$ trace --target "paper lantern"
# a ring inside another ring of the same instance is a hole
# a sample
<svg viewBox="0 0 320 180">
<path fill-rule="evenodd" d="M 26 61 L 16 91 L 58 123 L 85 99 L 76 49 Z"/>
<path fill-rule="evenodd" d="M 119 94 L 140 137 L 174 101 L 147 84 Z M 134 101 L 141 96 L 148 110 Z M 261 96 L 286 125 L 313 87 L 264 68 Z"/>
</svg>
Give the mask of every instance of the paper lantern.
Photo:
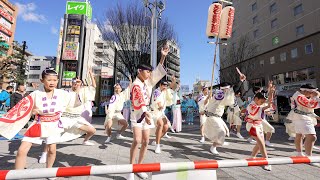
<svg viewBox="0 0 320 180">
<path fill-rule="evenodd" d="M 219 31 L 220 21 L 222 9 L 222 5 L 219 3 L 214 3 L 210 5 L 208 12 L 208 18 L 207 22 L 206 35 L 210 38 L 215 38 L 213 37 L 218 36 Z"/>
<path fill-rule="evenodd" d="M 228 6 L 222 9 L 220 25 L 219 29 L 220 33 L 219 34 L 219 38 L 223 39 L 227 39 L 231 37 L 232 33 L 232 29 L 234 18 L 235 8 L 231 6 Z"/>
</svg>

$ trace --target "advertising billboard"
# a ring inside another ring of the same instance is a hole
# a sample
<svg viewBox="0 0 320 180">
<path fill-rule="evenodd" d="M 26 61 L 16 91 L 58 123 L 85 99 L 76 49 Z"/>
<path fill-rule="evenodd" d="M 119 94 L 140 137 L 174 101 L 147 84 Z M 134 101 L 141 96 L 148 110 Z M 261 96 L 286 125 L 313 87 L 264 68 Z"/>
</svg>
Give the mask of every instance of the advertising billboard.
<svg viewBox="0 0 320 180">
<path fill-rule="evenodd" d="M 65 41 L 64 44 L 63 49 L 62 60 L 78 60 L 78 55 L 79 43 L 77 42 L 69 42 Z"/>
<path fill-rule="evenodd" d="M 92 17 L 92 8 L 90 4 L 91 3 L 85 2 L 79 2 L 71 1 L 67 1 L 66 10 L 66 14 L 75 14 L 86 15 L 90 20 Z"/>
</svg>

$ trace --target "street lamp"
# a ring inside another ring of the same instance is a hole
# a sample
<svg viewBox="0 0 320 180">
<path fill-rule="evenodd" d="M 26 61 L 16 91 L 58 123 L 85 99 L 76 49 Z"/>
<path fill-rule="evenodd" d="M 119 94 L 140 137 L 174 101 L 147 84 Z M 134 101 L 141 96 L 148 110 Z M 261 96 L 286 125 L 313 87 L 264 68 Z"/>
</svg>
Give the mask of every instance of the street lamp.
<svg viewBox="0 0 320 180">
<path fill-rule="evenodd" d="M 148 0 L 143 0 L 144 2 L 144 6 L 150 10 L 151 14 L 151 16 L 149 16 L 151 19 L 151 62 L 150 62 L 153 67 L 155 68 L 157 65 L 157 20 L 158 18 L 161 19 L 161 15 L 162 13 L 165 9 L 165 3 L 164 3 L 161 1 L 155 0 L 152 2 L 151 2 Z"/>
</svg>

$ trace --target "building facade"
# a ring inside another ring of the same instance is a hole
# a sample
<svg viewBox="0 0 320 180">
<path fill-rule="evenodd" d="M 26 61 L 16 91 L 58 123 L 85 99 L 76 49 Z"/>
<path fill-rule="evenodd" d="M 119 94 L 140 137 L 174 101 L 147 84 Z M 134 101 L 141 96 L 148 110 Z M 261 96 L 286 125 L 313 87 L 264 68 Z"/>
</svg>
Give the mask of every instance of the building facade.
<svg viewBox="0 0 320 180">
<path fill-rule="evenodd" d="M 49 67 L 55 68 L 56 57 L 52 56 L 30 56 L 29 58 L 28 56 L 28 61 L 26 71 L 27 78 L 26 83 L 26 91 L 28 92 L 32 92 L 39 88 L 39 84 L 40 86 L 42 84 L 40 80 L 41 78 L 42 71 Z"/>
<path fill-rule="evenodd" d="M 161 40 L 163 41 L 158 41 L 158 49 L 157 58 L 159 63 L 161 56 L 161 49 L 165 43 L 166 44 L 167 44 L 170 50 L 170 51 L 166 58 L 165 65 L 167 71 L 167 75 L 162 79 L 164 80 L 171 81 L 172 79 L 172 75 L 174 75 L 176 79 L 177 82 L 180 82 L 180 48 L 177 43 L 172 40 Z"/>
<path fill-rule="evenodd" d="M 0 42 L 0 55 L 5 56 L 11 55 L 13 50 L 12 48 L 12 44 L 14 40 L 14 36 L 16 27 L 16 23 L 18 11 L 17 7 L 9 2 L 8 0 L 0 0 L 0 35 L 2 42 Z"/>
<path fill-rule="evenodd" d="M 233 5 L 236 10 L 232 36 L 228 41 L 228 46 L 224 47 L 220 45 L 221 78 L 227 77 L 229 72 L 234 72 L 235 67 L 242 67 L 242 71 L 246 74 L 251 86 L 266 86 L 269 80 L 273 80 L 277 86 L 278 93 L 289 96 L 303 84 L 308 83 L 314 84 L 315 86 L 320 85 L 320 61 L 317 60 L 320 56 L 320 8 L 320 1 L 316 0 L 300 1 L 302 0 L 287 0 L 283 1 L 269 0 L 249 0 L 243 1 L 237 0 L 233 0 Z M 246 57 L 246 54 L 241 54 L 240 46 L 250 48 L 255 47 L 254 53 Z M 237 57 L 241 56 L 245 57 L 236 62 L 229 54 L 232 50 L 236 52 Z M 245 36 L 247 45 L 243 46 L 243 40 Z M 246 64 L 245 68 L 242 66 Z"/>
</svg>

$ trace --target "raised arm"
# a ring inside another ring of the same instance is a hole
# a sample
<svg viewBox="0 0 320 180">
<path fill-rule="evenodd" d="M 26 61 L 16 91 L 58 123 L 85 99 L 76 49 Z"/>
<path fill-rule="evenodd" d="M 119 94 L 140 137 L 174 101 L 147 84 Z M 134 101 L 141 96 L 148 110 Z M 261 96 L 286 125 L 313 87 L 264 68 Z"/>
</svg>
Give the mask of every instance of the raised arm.
<svg viewBox="0 0 320 180">
<path fill-rule="evenodd" d="M 89 67 L 89 75 L 92 83 L 92 87 L 96 88 L 96 82 L 92 72 L 92 69 L 93 68 Z"/>
</svg>

